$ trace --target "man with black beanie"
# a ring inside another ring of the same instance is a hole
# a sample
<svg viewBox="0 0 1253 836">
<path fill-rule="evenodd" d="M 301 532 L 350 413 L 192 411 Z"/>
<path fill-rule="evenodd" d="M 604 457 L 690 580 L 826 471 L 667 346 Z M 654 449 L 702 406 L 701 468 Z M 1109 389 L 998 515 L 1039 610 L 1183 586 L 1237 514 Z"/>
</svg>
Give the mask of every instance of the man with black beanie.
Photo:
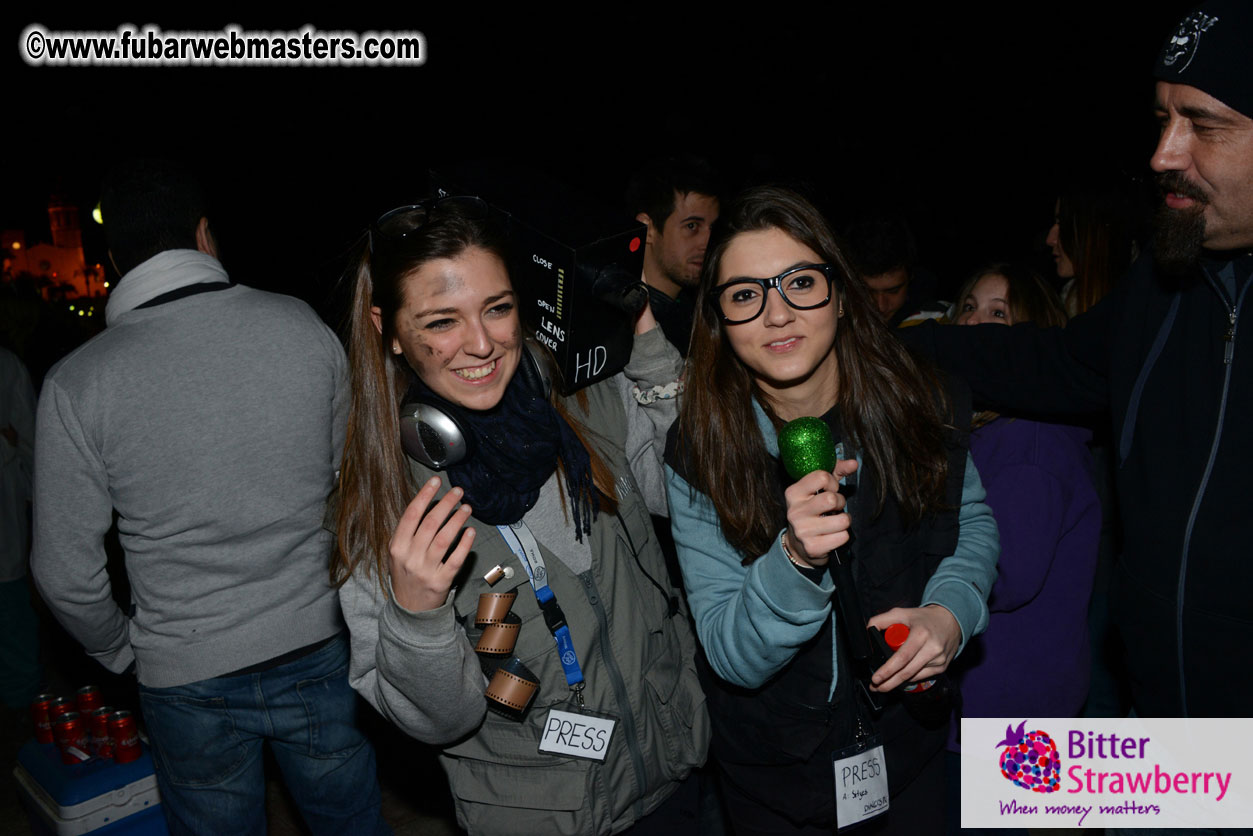
<svg viewBox="0 0 1253 836">
<path fill-rule="evenodd" d="M 1111 416 L 1124 537 L 1111 591 L 1111 612 L 1124 640 L 1135 711 L 1142 716 L 1247 716 L 1253 677 L 1253 560 L 1249 560 L 1250 475 L 1253 465 L 1253 329 L 1238 327 L 1253 284 L 1253 78 L 1248 68 L 1248 45 L 1253 38 L 1253 4 L 1243 0 L 1212 0 L 1184 18 L 1163 47 L 1154 69 L 1160 138 L 1150 162 L 1162 191 L 1154 244 L 1109 297 L 1059 330 L 1033 327 L 912 328 L 901 338 L 933 353 L 941 364 L 966 376 L 980 401 L 1002 408 L 1054 414 L 1107 412 Z"/>
</svg>

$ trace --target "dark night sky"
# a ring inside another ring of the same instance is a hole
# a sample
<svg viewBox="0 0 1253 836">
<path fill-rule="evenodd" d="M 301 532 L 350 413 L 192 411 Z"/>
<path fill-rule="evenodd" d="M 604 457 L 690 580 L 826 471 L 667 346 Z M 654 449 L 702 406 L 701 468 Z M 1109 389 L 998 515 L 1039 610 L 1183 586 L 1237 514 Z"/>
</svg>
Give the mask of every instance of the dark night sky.
<svg viewBox="0 0 1253 836">
<path fill-rule="evenodd" d="M 90 209 L 107 165 L 128 154 L 188 157 L 201 167 L 215 190 L 227 266 L 238 279 L 303 296 L 325 310 L 339 255 L 379 211 L 420 197 L 428 167 L 487 156 L 524 161 L 614 200 L 640 151 L 669 141 L 709 154 L 735 180 L 784 179 L 809 183 L 838 223 L 880 204 L 904 206 L 915 225 L 924 258 L 949 282 L 993 256 L 1023 256 L 1046 230 L 1059 177 L 1094 166 L 1144 173 L 1153 142 L 1151 64 L 1163 37 L 1189 3 L 1144 4 L 1132 14 L 1068 1 L 1041 6 L 1025 24 L 1022 5 L 992 11 L 908 12 L 883 2 L 872 12 L 835 3 L 819 15 L 663 19 L 641 12 L 543 22 L 531 14 L 486 12 L 462 3 L 463 15 L 417 3 L 389 15 L 338 8 L 334 20 L 263 12 L 182 21 L 165 14 L 62 18 L 51 13 L 6 13 L 10 50 L 5 59 L 8 147 L 2 223 L 46 236 L 46 195 L 56 189 Z M 114 29 L 120 22 L 205 30 L 233 21 L 246 29 L 296 29 L 309 22 L 324 30 L 419 29 L 428 38 L 429 62 L 420 68 L 28 68 L 17 55 L 18 34 L 33 21 L 52 29 Z M 86 237 L 90 259 L 103 255 L 98 231 Z"/>
</svg>

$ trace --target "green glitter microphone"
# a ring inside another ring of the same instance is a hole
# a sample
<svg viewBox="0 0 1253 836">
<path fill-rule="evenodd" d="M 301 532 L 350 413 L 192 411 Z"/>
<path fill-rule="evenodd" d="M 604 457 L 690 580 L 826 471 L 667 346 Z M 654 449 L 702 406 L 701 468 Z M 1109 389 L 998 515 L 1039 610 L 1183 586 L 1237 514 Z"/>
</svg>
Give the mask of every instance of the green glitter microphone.
<svg viewBox="0 0 1253 836">
<path fill-rule="evenodd" d="M 781 459 L 787 472 L 794 481 L 816 470 L 833 471 L 837 462 L 835 444 L 830 428 L 822 419 L 815 417 L 802 417 L 789 422 L 778 433 L 778 443 Z"/>
<path fill-rule="evenodd" d="M 839 615 L 846 634 L 853 659 L 866 668 L 865 679 L 891 654 L 872 655 L 880 648 L 872 643 L 852 572 L 850 543 L 829 552 L 826 566 L 834 582 Z M 833 473 L 837 460 L 834 438 L 826 422 L 817 417 L 803 417 L 787 423 L 778 433 L 778 443 L 781 461 L 790 477 L 796 481 L 818 469 Z M 862 693 L 867 697 L 873 709 L 877 711 L 884 707 L 878 694 L 863 688 Z"/>
</svg>

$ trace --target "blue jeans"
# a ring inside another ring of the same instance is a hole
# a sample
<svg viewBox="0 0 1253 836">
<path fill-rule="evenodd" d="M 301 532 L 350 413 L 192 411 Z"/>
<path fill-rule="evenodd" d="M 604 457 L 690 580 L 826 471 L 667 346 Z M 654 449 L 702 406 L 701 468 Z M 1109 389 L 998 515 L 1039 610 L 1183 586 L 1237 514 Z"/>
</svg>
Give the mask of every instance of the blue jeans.
<svg viewBox="0 0 1253 836">
<path fill-rule="evenodd" d="M 150 736 L 162 804 L 171 832 L 211 836 L 265 834 L 265 783 L 261 745 L 268 742 L 296 803 L 313 834 L 389 834 L 379 814 L 380 795 L 373 748 L 355 725 L 356 695 L 347 682 L 348 643 L 341 635 L 311 654 L 263 672 L 210 679 L 181 686 L 161 688 L 139 687 L 140 703 Z"/>
</svg>

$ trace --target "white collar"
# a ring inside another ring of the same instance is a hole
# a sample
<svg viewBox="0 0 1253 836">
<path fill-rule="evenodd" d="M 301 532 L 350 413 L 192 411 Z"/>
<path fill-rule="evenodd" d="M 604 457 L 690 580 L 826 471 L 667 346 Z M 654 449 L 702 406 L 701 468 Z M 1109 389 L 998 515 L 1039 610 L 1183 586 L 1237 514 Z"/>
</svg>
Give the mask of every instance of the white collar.
<svg viewBox="0 0 1253 836">
<path fill-rule="evenodd" d="M 137 266 L 124 275 L 110 295 L 106 308 L 106 325 L 114 325 L 120 316 L 169 291 L 193 284 L 229 282 L 229 278 L 221 264 L 216 258 L 196 250 L 184 249 L 164 250 Z"/>
</svg>

